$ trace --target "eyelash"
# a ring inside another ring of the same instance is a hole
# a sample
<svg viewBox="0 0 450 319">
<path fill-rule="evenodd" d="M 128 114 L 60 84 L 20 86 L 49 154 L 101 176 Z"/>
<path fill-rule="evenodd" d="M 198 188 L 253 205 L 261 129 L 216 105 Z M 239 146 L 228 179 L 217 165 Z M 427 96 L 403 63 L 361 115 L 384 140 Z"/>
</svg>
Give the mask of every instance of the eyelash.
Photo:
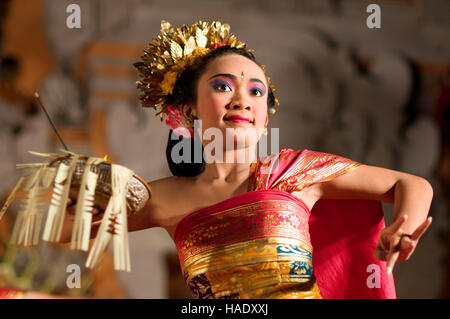
<svg viewBox="0 0 450 319">
<path fill-rule="evenodd" d="M 226 92 L 228 91 L 220 90 L 219 87 L 224 86 L 228 87 L 231 92 L 232 88 L 232 87 L 228 82 L 224 81 L 215 81 L 211 83 L 211 86 L 217 91 L 222 92 Z"/>
<path fill-rule="evenodd" d="M 232 90 L 232 85 L 225 81 L 216 81 L 210 84 L 212 86 L 214 90 L 221 92 L 228 92 Z M 254 87 L 250 89 L 250 92 L 258 92 L 253 95 L 260 97 L 261 97 L 265 95 L 265 91 L 262 89 L 258 87 Z M 225 86 L 229 88 L 229 91 L 227 91 L 219 89 L 219 87 L 223 87 L 221 86 Z M 258 93 L 261 95 L 257 95 L 257 93 Z"/>
</svg>

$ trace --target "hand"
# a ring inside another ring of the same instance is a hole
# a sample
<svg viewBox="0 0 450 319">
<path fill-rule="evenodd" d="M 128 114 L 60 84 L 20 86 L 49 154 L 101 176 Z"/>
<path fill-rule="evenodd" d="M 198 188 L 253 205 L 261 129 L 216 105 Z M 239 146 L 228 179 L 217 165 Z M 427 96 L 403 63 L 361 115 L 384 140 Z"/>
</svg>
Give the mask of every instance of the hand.
<svg viewBox="0 0 450 319">
<path fill-rule="evenodd" d="M 407 219 L 408 215 L 402 215 L 392 224 L 381 231 L 378 244 L 374 251 L 374 255 L 378 260 L 387 260 L 387 272 L 389 275 L 392 271 L 394 266 L 397 261 L 405 261 L 409 259 L 416 247 L 420 238 L 431 224 L 433 218 L 428 217 L 423 223 L 416 228 L 412 234 L 407 234 L 402 231 L 402 227 Z"/>
</svg>

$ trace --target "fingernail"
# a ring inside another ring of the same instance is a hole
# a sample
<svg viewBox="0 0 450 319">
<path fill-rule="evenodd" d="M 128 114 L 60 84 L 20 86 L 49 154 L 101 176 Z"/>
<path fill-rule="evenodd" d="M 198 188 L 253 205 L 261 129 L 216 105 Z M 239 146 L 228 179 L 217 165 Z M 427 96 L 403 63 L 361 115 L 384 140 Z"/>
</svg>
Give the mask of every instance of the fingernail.
<svg viewBox="0 0 450 319">
<path fill-rule="evenodd" d="M 392 272 L 392 267 L 387 267 L 387 273 L 389 276 Z"/>
</svg>

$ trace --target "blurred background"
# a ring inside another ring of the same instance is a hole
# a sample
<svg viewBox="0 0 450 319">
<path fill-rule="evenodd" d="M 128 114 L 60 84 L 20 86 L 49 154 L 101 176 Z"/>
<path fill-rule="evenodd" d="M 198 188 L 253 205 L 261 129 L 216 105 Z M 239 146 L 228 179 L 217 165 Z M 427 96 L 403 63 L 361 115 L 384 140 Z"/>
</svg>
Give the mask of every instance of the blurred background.
<svg viewBox="0 0 450 319">
<path fill-rule="evenodd" d="M 280 148 L 307 149 L 337 154 L 368 164 L 406 172 L 429 179 L 435 189 L 431 213 L 434 222 L 409 261 L 397 264 L 394 274 L 399 298 L 450 298 L 450 0 L 377 0 L 381 11 L 381 28 L 367 28 L 367 6 L 373 1 L 349 0 L 194 0 L 186 1 L 164 0 L 0 0 L 0 200 L 1 205 L 19 177 L 14 164 L 36 161 L 27 151 L 54 152 L 62 148 L 45 117 L 34 100 L 33 93 L 37 91 L 71 151 L 101 157 L 107 154 L 111 160 L 131 168 L 140 176 L 149 181 L 171 175 L 164 157 L 168 131 L 151 109 L 140 108 L 135 81 L 139 78 L 132 64 L 138 60 L 148 42 L 158 34 L 161 20 L 165 19 L 176 26 L 202 20 L 218 20 L 231 25 L 231 31 L 255 50 L 259 62 L 266 65 L 281 105 L 275 116 L 271 117 L 269 127 L 280 128 Z M 66 266 L 73 263 L 84 264 L 85 254 L 67 251 L 63 246 L 49 245 L 25 250 L 7 245 L 14 214 L 9 211 L 0 225 L 0 285 L 64 295 L 109 298 L 176 298 L 189 297 L 180 273 L 176 249 L 167 233 L 159 228 L 130 233 L 131 273 L 113 272 L 109 257 L 100 272 L 82 269 L 83 283 L 80 289 L 66 287 Z M 70 28 L 66 22 L 73 11 L 67 9 L 70 4 L 78 4 L 81 13 L 80 28 Z M 392 216 L 392 205 L 383 205 L 388 223 Z"/>
</svg>

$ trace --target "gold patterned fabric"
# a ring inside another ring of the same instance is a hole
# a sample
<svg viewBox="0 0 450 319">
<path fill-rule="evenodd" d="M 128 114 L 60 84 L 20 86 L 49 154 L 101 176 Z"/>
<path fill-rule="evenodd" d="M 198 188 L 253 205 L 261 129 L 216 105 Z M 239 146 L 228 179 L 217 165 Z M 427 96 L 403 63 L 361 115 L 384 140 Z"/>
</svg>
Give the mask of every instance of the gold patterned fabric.
<svg viewBox="0 0 450 319">
<path fill-rule="evenodd" d="M 304 202 L 290 193 L 294 190 L 298 190 L 317 182 L 329 180 L 361 164 L 338 156 L 317 152 L 285 149 L 277 154 L 257 161 L 252 167 L 249 182 L 249 191 L 208 207 L 196 211 L 188 215 L 179 222 L 174 237 L 184 278 L 194 297 L 201 298 L 322 298 L 313 270 L 312 256 L 313 252 L 308 224 L 310 211 Z"/>
</svg>

